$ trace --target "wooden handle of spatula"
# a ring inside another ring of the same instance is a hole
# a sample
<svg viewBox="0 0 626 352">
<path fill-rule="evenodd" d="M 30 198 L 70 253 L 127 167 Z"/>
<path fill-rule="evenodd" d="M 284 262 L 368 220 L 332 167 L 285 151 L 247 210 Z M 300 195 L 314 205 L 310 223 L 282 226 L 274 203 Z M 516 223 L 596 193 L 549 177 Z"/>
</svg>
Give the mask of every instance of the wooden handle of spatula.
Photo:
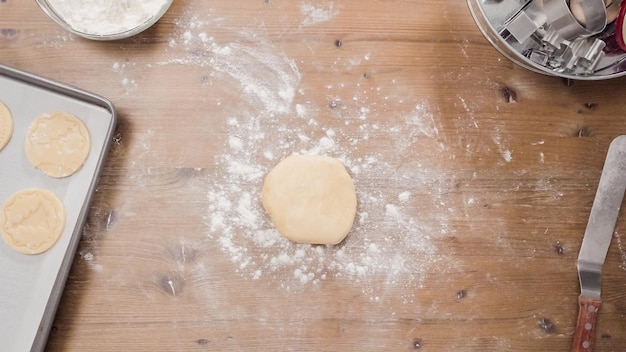
<svg viewBox="0 0 626 352">
<path fill-rule="evenodd" d="M 574 341 L 572 347 L 571 352 L 592 352 L 593 350 L 594 333 L 596 328 L 597 316 L 601 303 L 600 299 L 596 300 L 580 296 L 579 299 L 579 311 L 577 325 L 574 335 Z"/>
</svg>

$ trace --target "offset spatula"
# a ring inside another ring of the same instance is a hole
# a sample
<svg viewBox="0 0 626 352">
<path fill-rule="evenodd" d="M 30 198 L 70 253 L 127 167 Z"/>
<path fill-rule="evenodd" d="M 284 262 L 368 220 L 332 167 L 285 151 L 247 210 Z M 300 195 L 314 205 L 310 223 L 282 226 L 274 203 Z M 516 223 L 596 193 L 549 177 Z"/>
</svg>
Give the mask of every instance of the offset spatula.
<svg viewBox="0 0 626 352">
<path fill-rule="evenodd" d="M 585 351 L 589 352 L 593 351 L 593 340 L 596 324 L 597 314 L 601 304 L 601 272 L 611 241 L 626 187 L 626 136 L 620 136 L 613 140 L 609 148 L 584 236 L 577 263 L 581 292 L 579 299 L 579 314 L 571 352 Z"/>
</svg>

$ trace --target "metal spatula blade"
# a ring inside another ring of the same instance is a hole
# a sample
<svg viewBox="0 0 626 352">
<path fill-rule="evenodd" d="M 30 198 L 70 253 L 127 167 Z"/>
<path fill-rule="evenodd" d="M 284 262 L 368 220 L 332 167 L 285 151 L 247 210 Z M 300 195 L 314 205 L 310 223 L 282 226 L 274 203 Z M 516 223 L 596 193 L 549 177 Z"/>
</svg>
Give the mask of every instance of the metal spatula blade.
<svg viewBox="0 0 626 352">
<path fill-rule="evenodd" d="M 601 277 L 602 269 L 612 237 L 626 189 L 626 136 L 619 136 L 613 140 L 609 148 L 584 236 L 577 263 L 581 292 L 579 299 L 579 312 L 572 350 L 574 352 L 580 351 L 591 352 L 593 347 L 593 340 L 597 318 L 597 314 L 601 304 Z"/>
</svg>

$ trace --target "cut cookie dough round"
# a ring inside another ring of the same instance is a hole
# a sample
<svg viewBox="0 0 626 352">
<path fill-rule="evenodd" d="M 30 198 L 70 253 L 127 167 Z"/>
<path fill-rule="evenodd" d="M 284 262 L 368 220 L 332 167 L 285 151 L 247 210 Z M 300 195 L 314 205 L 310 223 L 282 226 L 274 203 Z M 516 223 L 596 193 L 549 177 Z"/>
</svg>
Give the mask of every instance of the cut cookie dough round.
<svg viewBox="0 0 626 352">
<path fill-rule="evenodd" d="M 89 133 L 83 122 L 72 114 L 64 112 L 56 112 L 48 114 L 44 114 L 36 118 L 28 128 L 25 144 L 26 155 L 31 164 L 50 177 L 59 178 L 70 176 L 80 169 L 86 160 L 90 150 L 91 142 Z"/>
<path fill-rule="evenodd" d="M 65 226 L 66 216 L 65 209 L 61 201 L 50 191 L 39 189 L 28 189 L 13 194 L 4 204 L 0 213 L 0 232 L 4 241 L 16 251 L 26 254 L 38 254 L 49 250 L 59 239 Z"/>
<path fill-rule="evenodd" d="M 328 157 L 313 155 L 292 155 L 283 160 L 272 169 L 265 178 L 262 190 L 262 202 L 263 206 L 280 233 L 287 238 L 295 242 L 317 244 L 338 244 L 346 237 L 352 227 L 356 213 L 357 201 L 354 183 L 344 166 L 339 160 Z"/>
<path fill-rule="evenodd" d="M 4 149 L 11 139 L 13 132 L 13 122 L 12 117 L 10 111 L 4 103 L 0 102 L 0 152 Z"/>
</svg>

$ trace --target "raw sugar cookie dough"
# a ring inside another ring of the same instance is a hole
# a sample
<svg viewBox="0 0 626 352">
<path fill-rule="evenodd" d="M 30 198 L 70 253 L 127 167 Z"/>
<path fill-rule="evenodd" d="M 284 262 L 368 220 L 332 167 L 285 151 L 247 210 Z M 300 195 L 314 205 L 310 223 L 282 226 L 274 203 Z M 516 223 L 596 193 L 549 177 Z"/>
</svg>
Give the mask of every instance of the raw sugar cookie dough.
<svg viewBox="0 0 626 352">
<path fill-rule="evenodd" d="M 90 151 L 91 142 L 89 133 L 83 122 L 72 114 L 64 112 L 56 112 L 48 114 L 44 114 L 36 118 L 31 124 L 28 129 L 25 142 L 26 155 L 31 164 L 50 177 L 61 178 L 72 175 L 82 167 Z"/>
<path fill-rule="evenodd" d="M 4 204 L 0 212 L 0 233 L 4 241 L 16 251 L 26 254 L 38 254 L 49 250 L 59 239 L 65 226 L 66 214 L 63 204 L 52 192 L 40 189 L 28 189 L 13 194 Z"/>
<path fill-rule="evenodd" d="M 313 155 L 292 155 L 283 160 L 274 167 L 265 178 L 262 190 L 262 202 L 263 206 L 280 233 L 290 240 L 301 243 L 322 244 L 338 244 L 346 237 L 352 227 L 356 213 L 357 201 L 354 183 L 344 166 L 339 160 L 328 157 Z"/>
<path fill-rule="evenodd" d="M 13 122 L 11 114 L 7 107 L 4 103 L 0 102 L 0 152 L 4 149 L 11 139 L 13 132 Z"/>
</svg>

